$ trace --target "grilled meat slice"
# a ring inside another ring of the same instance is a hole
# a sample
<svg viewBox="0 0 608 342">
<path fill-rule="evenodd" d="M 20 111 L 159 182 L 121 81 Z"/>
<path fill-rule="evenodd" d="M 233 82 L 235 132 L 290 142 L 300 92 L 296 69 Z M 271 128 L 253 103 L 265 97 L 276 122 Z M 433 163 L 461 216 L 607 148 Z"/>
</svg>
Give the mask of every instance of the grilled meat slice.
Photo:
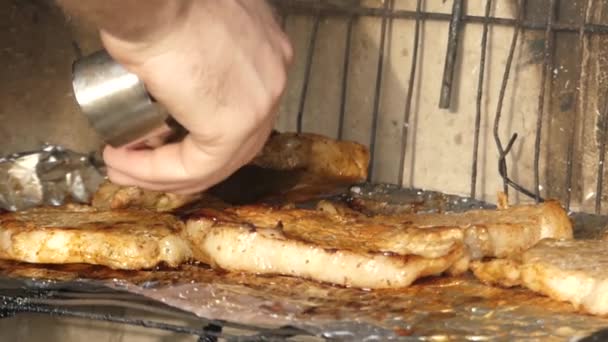
<svg viewBox="0 0 608 342">
<path fill-rule="evenodd" d="M 361 253 L 388 253 L 406 256 L 415 255 L 427 258 L 435 258 L 447 255 L 456 247 L 461 245 L 464 238 L 462 230 L 457 227 L 437 227 L 421 228 L 396 220 L 392 222 L 385 222 L 385 216 L 373 217 L 368 217 L 354 213 L 333 213 L 328 211 L 328 201 L 323 210 L 288 208 L 279 208 L 261 205 L 253 206 L 231 207 L 221 211 L 209 209 L 203 209 L 197 213 L 201 216 L 227 222 L 231 222 L 272 229 L 279 229 L 285 238 L 300 241 L 318 246 L 325 249 L 340 249 Z"/>
<path fill-rule="evenodd" d="M 25 262 L 50 264 L 81 263 L 102 265 L 117 269 L 142 269 L 151 268 L 163 263 L 173 267 L 190 259 L 192 253 L 188 244 L 180 235 L 184 224 L 172 216 L 164 214 L 133 210 L 125 211 L 100 211 L 84 206 L 67 206 L 63 208 L 39 208 L 21 212 L 0 214 L 0 258 Z"/>
<path fill-rule="evenodd" d="M 521 275 L 520 268 L 521 264 L 519 261 L 510 259 L 491 259 L 493 260 L 485 261 L 475 260 L 470 263 L 470 269 L 478 279 L 487 284 L 498 284 L 503 287 L 512 287 L 521 285 Z"/>
<path fill-rule="evenodd" d="M 92 206 L 98 209 L 105 210 L 123 209 L 128 208 L 153 210 L 161 212 L 169 212 L 184 206 L 196 200 L 200 199 L 201 195 L 183 195 L 146 190 L 133 186 L 122 186 L 106 181 L 99 187 L 92 200 Z"/>
<path fill-rule="evenodd" d="M 442 227 L 446 226 L 457 227 L 463 231 L 465 242 L 473 260 L 485 257 L 496 257 L 503 258 L 522 253 L 533 246 L 541 240 L 546 238 L 563 239 L 573 239 L 572 223 L 566 212 L 557 202 L 549 201 L 537 205 L 520 205 L 497 210 L 472 210 L 460 213 L 432 214 L 415 214 L 388 216 L 382 217 L 382 221 L 386 223 L 396 223 L 407 222 L 411 225 L 421 228 Z"/>
<path fill-rule="evenodd" d="M 370 155 L 366 147 L 355 142 L 335 140 L 321 135 L 302 133 L 280 133 L 274 132 L 269 138 L 262 150 L 250 164 L 243 167 L 226 180 L 208 190 L 208 193 L 234 205 L 242 205 L 263 202 L 292 202 L 305 201 L 323 196 L 342 193 L 351 185 L 364 181 L 367 177 L 367 173 Z M 248 192 L 241 191 L 246 187 Z"/>
<path fill-rule="evenodd" d="M 165 212 L 173 211 L 194 202 L 204 201 L 205 203 L 222 201 L 233 204 L 241 204 L 252 203 L 264 199 L 304 200 L 335 191 L 342 187 L 366 180 L 369 160 L 369 153 L 364 146 L 353 142 L 339 141 L 315 134 L 274 133 L 270 137 L 262 151 L 250 164 L 243 167 L 230 177 L 210 189 L 204 195 L 180 195 L 146 190 L 136 187 L 126 187 L 106 182 L 98 190 L 92 200 L 92 205 L 100 209 L 141 208 Z M 244 194 L 243 187 L 247 187 L 248 191 Z"/>
<path fill-rule="evenodd" d="M 260 154 L 252 161 L 253 165 L 275 170 L 306 170 L 312 178 L 324 178 L 328 180 L 340 180 L 351 183 L 364 181 L 367 177 L 369 158 L 369 152 L 365 146 L 353 142 L 336 140 L 320 135 L 308 133 L 274 133 L 270 137 Z"/>
<path fill-rule="evenodd" d="M 225 221 L 215 216 L 200 216 L 189 220 L 185 231 L 187 239 L 191 241 L 195 259 L 221 269 L 259 274 L 289 275 L 343 286 L 373 289 L 406 287 L 420 277 L 440 274 L 447 271 L 455 275 L 466 270 L 468 266 L 468 258 L 463 245 L 456 245 L 443 256 L 435 258 L 364 252 L 365 247 L 359 248 L 353 245 L 346 245 L 339 240 L 335 241 L 332 248 L 307 242 L 299 239 L 292 234 L 288 235 L 283 232 L 287 225 L 270 227 L 255 226 L 247 222 Z M 361 240 L 359 244 L 364 246 L 366 242 Z"/>
<path fill-rule="evenodd" d="M 500 210 L 473 210 L 462 213 L 442 214 L 380 215 L 369 216 L 362 214 L 343 206 L 323 201 L 318 204 L 318 210 L 312 210 L 289 208 L 276 208 L 268 206 L 250 206 L 234 207 L 212 214 L 225 220 L 237 222 L 244 221 L 260 227 L 273 227 L 281 224 L 285 235 L 327 248 L 335 248 L 338 244 L 344 248 L 365 252 L 385 252 L 407 255 L 413 254 L 429 258 L 435 258 L 445 255 L 457 245 L 462 243 L 466 245 L 473 259 L 496 256 L 503 257 L 520 253 L 531 247 L 543 238 L 572 239 L 572 225 L 564 210 L 557 203 L 549 202 L 538 205 L 516 206 Z"/>
<path fill-rule="evenodd" d="M 608 315 L 608 245 L 605 241 L 591 240 L 560 240 L 548 239 L 540 242 L 536 246 L 522 254 L 518 260 L 504 260 L 498 259 L 485 262 L 474 262 L 471 268 L 476 276 L 485 283 L 501 285 L 507 287 L 520 285 L 556 300 L 570 302 L 577 308 L 596 315 Z"/>
</svg>

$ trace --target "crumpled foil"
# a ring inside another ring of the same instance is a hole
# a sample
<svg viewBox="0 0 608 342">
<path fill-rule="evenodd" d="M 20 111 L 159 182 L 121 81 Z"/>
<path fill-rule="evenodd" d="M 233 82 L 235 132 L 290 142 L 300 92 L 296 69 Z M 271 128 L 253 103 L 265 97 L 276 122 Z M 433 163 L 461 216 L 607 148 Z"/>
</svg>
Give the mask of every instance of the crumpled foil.
<svg viewBox="0 0 608 342">
<path fill-rule="evenodd" d="M 42 205 L 58 206 L 68 202 L 85 203 L 89 202 L 92 195 L 104 179 L 103 168 L 94 154 L 90 155 L 81 154 L 71 151 L 59 146 L 46 144 L 40 150 L 15 154 L 0 159 L 0 208 L 11 211 L 22 210 Z"/>
</svg>

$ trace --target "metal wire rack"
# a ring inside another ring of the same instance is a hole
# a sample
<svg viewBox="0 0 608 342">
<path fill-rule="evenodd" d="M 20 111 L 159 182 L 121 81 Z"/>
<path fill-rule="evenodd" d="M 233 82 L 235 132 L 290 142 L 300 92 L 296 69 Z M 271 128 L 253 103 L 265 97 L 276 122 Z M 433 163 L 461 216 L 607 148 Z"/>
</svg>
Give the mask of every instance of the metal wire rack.
<svg viewBox="0 0 608 342">
<path fill-rule="evenodd" d="M 513 58 L 521 33 L 528 30 L 544 32 L 542 83 L 546 85 L 553 69 L 555 55 L 553 51 L 555 35 L 559 32 L 570 32 L 579 36 L 580 52 L 592 35 L 608 35 L 608 26 L 589 22 L 587 17 L 580 24 L 557 20 L 556 10 L 559 4 L 557 0 L 547 0 L 546 19 L 538 21 L 527 17 L 527 0 L 513 1 L 517 8 L 515 18 L 490 17 L 490 9 L 494 0 L 485 0 L 484 16 L 469 15 L 464 12 L 465 0 L 453 0 L 452 13 L 439 13 L 424 11 L 424 0 L 416 0 L 416 10 L 395 10 L 395 0 L 385 0 L 380 8 L 360 6 L 356 0 L 345 5 L 323 0 L 300 0 L 284 1 L 273 1 L 283 19 L 293 16 L 314 17 L 307 50 L 303 84 L 298 105 L 297 130 L 301 132 L 310 88 L 311 71 L 318 37 L 321 18 L 334 16 L 347 18 L 347 29 L 344 38 L 345 50 L 342 68 L 338 138 L 343 138 L 345 129 L 346 97 L 349 86 L 349 69 L 352 65 L 350 52 L 353 45 L 353 27 L 358 19 L 364 17 L 375 17 L 381 19 L 381 24 L 373 99 L 371 137 L 368 143 L 371 153 L 370 180 L 374 173 L 380 101 L 384 63 L 385 45 L 390 21 L 397 20 L 415 21 L 411 65 L 407 68 L 410 75 L 406 92 L 402 120 L 399 168 L 403 169 L 408 141 L 409 125 L 415 82 L 419 68 L 418 55 L 421 42 L 421 24 L 425 21 L 441 21 L 449 23 L 449 36 L 444 38 L 447 45 L 439 103 L 441 108 L 449 107 L 454 84 L 453 80 L 460 33 L 465 25 L 472 23 L 483 25 L 478 81 L 475 97 L 476 105 L 473 149 L 471 155 L 470 198 L 477 198 L 480 121 L 484 94 L 483 84 L 486 71 L 486 55 L 488 47 L 488 32 L 491 25 L 514 27 L 494 117 L 493 136 L 499 156 L 497 163 L 499 175 L 502 179 L 504 191 L 514 190 L 538 201 L 543 201 L 540 191 L 540 171 L 541 139 L 543 132 L 543 116 L 547 115 L 546 98 L 551 87 L 541 87 L 538 96 L 538 113 L 534 143 L 534 185 L 529 189 L 510 178 L 507 158 L 518 137 L 517 133 L 512 134 L 508 141 L 503 141 L 498 133 L 501 124 L 503 104 L 513 65 Z M 231 325 L 222 322 L 211 322 L 200 320 L 200 329 L 141 319 L 128 318 L 92 311 L 79 310 L 69 306 L 64 292 L 36 290 L 32 291 L 3 291 L 1 296 L 0 317 L 8 317 L 20 313 L 32 313 L 74 317 L 134 325 L 199 336 L 199 341 L 214 341 L 221 337 L 236 340 L 265 340 L 282 339 L 302 333 L 289 328 L 273 331 L 258 330 L 247 337 L 228 336 L 222 329 Z M 604 167 L 608 127 L 608 100 L 600 115 L 601 140 L 597 163 L 597 178 L 595 204 L 595 212 L 600 214 L 604 189 Z M 564 187 L 568 190 L 564 203 L 570 209 L 574 179 L 573 174 L 575 148 L 575 128 L 567 135 L 566 176 Z M 584 10 L 586 14 L 596 1 L 584 0 Z M 572 119 L 572 125 L 576 126 L 580 106 L 574 104 L 576 114 Z M 577 87 L 576 101 L 582 101 L 581 87 Z M 397 184 L 403 184 L 403 176 L 400 172 Z M 172 311 L 163 307 L 167 315 Z M 582 70 L 582 57 L 578 68 Z"/>
<path fill-rule="evenodd" d="M 386 0 L 381 7 L 375 8 L 320 0 L 315 1 L 295 0 L 291 1 L 275 1 L 276 6 L 280 9 L 284 19 L 288 16 L 312 16 L 314 20 L 307 51 L 304 77 L 297 116 L 297 129 L 301 132 L 310 85 L 311 72 L 318 35 L 320 18 L 333 17 L 345 17 L 348 21 L 345 37 L 345 51 L 342 72 L 338 138 L 343 138 L 346 107 L 346 96 L 349 86 L 348 72 L 351 65 L 351 52 L 353 27 L 357 19 L 363 17 L 376 17 L 381 20 L 376 77 L 373 98 L 371 136 L 368 144 L 371 153 L 370 180 L 375 175 L 374 162 L 378 152 L 376 148 L 380 98 L 382 91 L 382 80 L 388 23 L 394 20 L 415 20 L 414 38 L 408 86 L 404 95 L 406 99 L 402 122 L 399 170 L 403 170 L 408 138 L 413 93 L 419 65 L 418 52 L 420 45 L 420 26 L 423 21 L 443 21 L 449 23 L 449 34 L 446 38 L 447 48 L 438 107 L 444 109 L 450 106 L 451 94 L 455 85 L 453 81 L 457 55 L 460 43 L 459 38 L 464 26 L 474 23 L 483 25 L 476 103 L 475 121 L 470 182 L 470 197 L 477 198 L 478 172 L 478 158 L 480 139 L 480 120 L 482 113 L 482 101 L 485 95 L 483 87 L 488 47 L 488 31 L 491 26 L 506 26 L 514 28 L 506 64 L 499 93 L 498 104 L 495 110 L 493 129 L 493 135 L 498 153 L 498 174 L 502 179 L 504 192 L 508 193 L 510 188 L 538 202 L 545 200 L 541 197 L 541 179 L 540 165 L 544 117 L 550 114 L 545 101 L 551 96 L 552 88 L 550 82 L 555 63 L 554 44 L 556 34 L 563 32 L 578 34 L 580 56 L 578 70 L 583 70 L 582 52 L 591 36 L 608 34 L 608 25 L 593 23 L 589 20 L 589 10 L 600 1 L 589 0 L 581 1 L 584 5 L 583 12 L 587 14 L 580 23 L 573 23 L 569 20 L 558 20 L 559 0 L 542 1 L 547 8 L 545 19 L 529 18 L 526 10 L 529 2 L 525 0 L 512 1 L 516 8 L 514 18 L 490 17 L 493 0 L 485 0 L 485 12 L 483 16 L 465 14 L 465 0 L 453 0 L 452 13 L 439 13 L 424 11 L 424 1 L 416 0 L 416 10 L 395 10 L 395 0 Z M 533 185 L 527 188 L 510 177 L 507 159 L 519 135 L 514 132 L 505 143 L 498 134 L 501 123 L 505 93 L 513 67 L 513 57 L 518 45 L 518 38 L 526 31 L 544 32 L 541 85 L 538 97 L 536 128 L 534 139 Z M 566 174 L 563 187 L 567 190 L 562 203 L 569 209 L 572 201 L 573 178 L 576 127 L 581 105 L 583 84 L 578 84 L 573 106 L 575 110 L 571 123 L 573 128 L 567 133 Z M 595 202 L 595 212 L 600 214 L 604 189 L 604 164 L 607 140 L 602 137 L 598 153 Z M 608 127 L 607 113 L 604 109 L 600 114 L 600 138 Z M 403 185 L 403 175 L 400 171 L 396 184 Z"/>
</svg>

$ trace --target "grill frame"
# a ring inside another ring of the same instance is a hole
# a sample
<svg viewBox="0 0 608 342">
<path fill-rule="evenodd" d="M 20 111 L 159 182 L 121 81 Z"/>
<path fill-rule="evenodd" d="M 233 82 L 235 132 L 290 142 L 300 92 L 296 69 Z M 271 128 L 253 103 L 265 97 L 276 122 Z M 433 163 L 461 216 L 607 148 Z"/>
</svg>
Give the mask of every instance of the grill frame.
<svg viewBox="0 0 608 342">
<path fill-rule="evenodd" d="M 515 28 L 499 94 L 499 101 L 494 118 L 494 138 L 499 155 L 498 166 L 499 174 L 503 181 L 503 189 L 505 193 L 512 189 L 541 202 L 539 164 L 541 148 L 542 116 L 545 112 L 545 87 L 541 87 L 541 92 L 538 96 L 539 111 L 534 153 L 534 189 L 530 190 L 512 180 L 508 172 L 507 157 L 517 138 L 516 132 L 505 144 L 498 135 L 502 112 L 502 104 L 509 79 L 514 51 L 517 47 L 518 35 L 527 30 L 545 31 L 545 48 L 543 62 L 543 83 L 547 83 L 547 75 L 552 69 L 553 52 L 551 48 L 556 32 L 572 32 L 580 34 L 581 46 L 591 35 L 608 34 L 608 25 L 592 24 L 585 21 L 579 25 L 554 20 L 556 0 L 550 0 L 552 8 L 544 22 L 527 19 L 523 11 L 518 11 L 517 19 L 490 17 L 491 0 L 486 0 L 485 16 L 459 15 L 422 11 L 423 0 L 416 0 L 416 11 L 392 10 L 395 0 L 386 0 L 381 8 L 357 6 L 337 6 L 324 1 L 297 0 L 289 1 L 274 0 L 274 4 L 281 11 L 283 26 L 287 16 L 311 16 L 315 18 L 306 57 L 305 76 L 298 109 L 298 132 L 302 131 L 303 122 L 320 19 L 326 16 L 337 16 L 348 17 L 348 27 L 345 39 L 345 53 L 341 83 L 340 116 L 338 138 L 343 137 L 346 96 L 348 88 L 348 72 L 351 65 L 352 30 L 357 17 L 379 17 L 382 21 L 378 63 L 374 91 L 374 102 L 372 116 L 372 137 L 369 143 L 371 153 L 370 178 L 374 175 L 374 149 L 376 140 L 380 95 L 382 91 L 382 71 L 384 67 L 384 45 L 389 20 L 415 20 L 413 54 L 408 87 L 405 95 L 406 103 L 403 113 L 400 166 L 401 171 L 404 165 L 413 90 L 419 65 L 416 58 L 420 43 L 420 24 L 426 20 L 450 22 L 454 27 L 446 41 L 448 45 L 444 74 L 444 93 L 449 94 L 451 90 L 450 74 L 455 70 L 453 61 L 458 45 L 458 29 L 469 23 L 483 24 L 483 34 L 481 48 L 480 69 L 476 101 L 477 110 L 475 114 L 475 137 L 472 155 L 470 198 L 476 199 L 476 194 L 481 105 L 484 95 L 482 84 L 484 80 L 488 29 L 490 25 L 510 26 Z M 6 318 L 25 313 L 43 314 L 103 321 L 139 326 L 198 336 L 200 341 L 215 341 L 221 337 L 230 340 L 242 340 L 241 336 L 226 336 L 221 329 L 226 323 L 201 320 L 201 328 L 193 328 L 154 321 L 129 318 L 36 303 L 41 298 L 53 298 L 62 293 L 55 290 L 24 290 L 18 290 L 1 295 L 0 318 Z M 597 171 L 597 192 L 595 210 L 597 214 L 601 212 L 606 139 L 601 140 Z M 565 206 L 569 209 L 571 204 L 572 170 L 574 152 L 574 133 L 569 137 L 567 163 L 568 167 L 566 185 L 568 196 Z M 302 332 L 286 329 L 274 331 L 261 331 L 245 340 L 271 340 L 292 336 Z M 604 117 L 602 128 L 604 137 L 608 131 L 608 100 L 600 116 Z M 463 4 L 456 0 L 454 14 L 463 13 L 457 8 Z M 526 0 L 518 0 L 519 8 L 525 7 Z M 403 184 L 403 175 L 399 172 L 399 184 Z M 586 0 L 586 5 L 590 7 L 594 0 Z M 444 95 L 444 106 L 449 95 Z M 159 308 L 170 309 L 158 303 Z"/>
<path fill-rule="evenodd" d="M 317 38 L 319 19 L 326 17 L 345 17 L 349 19 L 347 32 L 344 38 L 346 48 L 342 73 L 338 139 L 343 138 L 344 119 L 346 108 L 346 96 L 348 89 L 348 71 L 351 64 L 352 26 L 358 17 L 375 17 L 381 19 L 376 75 L 371 116 L 371 137 L 368 143 L 371 155 L 369 174 L 369 180 L 373 179 L 380 97 L 382 92 L 382 77 L 385 61 L 384 54 L 388 22 L 394 20 L 415 20 L 413 52 L 409 82 L 405 93 L 406 103 L 403 115 L 398 180 L 396 185 L 403 185 L 403 168 L 406 158 L 408 131 L 413 90 L 417 75 L 420 26 L 422 21 L 441 21 L 450 23 L 450 30 L 446 41 L 448 45 L 445 62 L 439 108 L 448 108 L 448 98 L 453 86 L 451 81 L 455 66 L 454 61 L 459 44 L 459 31 L 468 24 L 483 24 L 481 47 L 480 69 L 477 91 L 473 149 L 469 193 L 470 198 L 477 199 L 481 105 L 484 98 L 483 84 L 485 75 L 486 53 L 488 49 L 487 31 L 490 26 L 505 26 L 514 28 L 507 64 L 502 77 L 502 85 L 499 91 L 498 105 L 494 115 L 493 136 L 498 154 L 497 169 L 503 184 L 503 190 L 508 196 L 510 188 L 538 203 L 545 200 L 541 195 L 540 159 L 542 150 L 543 118 L 549 114 L 545 102 L 552 94 L 550 83 L 555 58 L 554 45 L 556 34 L 562 32 L 578 33 L 581 56 L 584 46 L 593 35 L 608 35 L 608 25 L 589 22 L 589 10 L 601 0 L 584 0 L 586 15 L 578 25 L 557 18 L 558 0 L 546 0 L 550 8 L 544 20 L 534 20 L 527 17 L 528 0 L 517 0 L 515 18 L 490 17 L 490 9 L 495 0 L 485 0 L 485 16 L 465 14 L 462 0 L 454 0 L 452 13 L 440 13 L 421 10 L 425 1 L 416 0 L 416 10 L 394 9 L 396 0 L 384 0 L 382 6 L 376 7 L 357 5 L 352 1 L 346 5 L 338 5 L 330 0 L 298 0 L 284 1 L 272 0 L 273 5 L 278 9 L 284 24 L 289 16 L 306 16 L 315 18 L 307 50 L 304 76 L 297 116 L 297 131 L 301 133 L 304 116 Z M 533 179 L 535 184 L 529 189 L 510 178 L 507 158 L 518 137 L 518 133 L 512 133 L 506 142 L 501 139 L 498 133 L 502 116 L 503 103 L 512 68 L 514 51 L 519 47 L 518 38 L 528 31 L 544 32 L 544 45 L 540 91 L 538 95 L 538 114 L 534 139 Z M 572 203 L 573 172 L 576 128 L 568 135 L 565 183 L 566 197 L 562 204 L 569 211 Z M 596 179 L 595 214 L 602 214 L 602 198 L 604 191 L 604 164 L 606 148 L 606 139 L 602 138 L 599 144 Z M 584 101 L 578 85 L 576 93 L 572 126 L 576 127 L 579 113 L 579 102 Z M 605 124 L 600 127 L 600 136 L 605 137 L 608 130 L 608 122 L 602 118 L 608 117 L 608 104 L 598 117 Z M 579 68 L 582 74 L 583 58 L 579 58 Z"/>
</svg>

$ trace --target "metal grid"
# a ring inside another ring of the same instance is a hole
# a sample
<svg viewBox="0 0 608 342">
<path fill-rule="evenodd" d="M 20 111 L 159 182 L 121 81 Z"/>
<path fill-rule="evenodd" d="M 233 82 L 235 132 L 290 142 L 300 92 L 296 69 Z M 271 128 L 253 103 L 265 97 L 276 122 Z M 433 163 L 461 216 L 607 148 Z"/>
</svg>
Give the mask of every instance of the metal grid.
<svg viewBox="0 0 608 342">
<path fill-rule="evenodd" d="M 282 11 L 284 21 L 286 16 L 314 16 L 314 22 L 307 51 L 304 78 L 297 116 L 297 130 L 301 132 L 309 88 L 312 65 L 321 17 L 348 17 L 342 73 L 338 139 L 343 137 L 346 97 L 349 85 L 348 73 L 351 62 L 352 31 L 355 20 L 360 17 L 377 17 L 381 19 L 381 25 L 378 52 L 378 60 L 373 99 L 371 137 L 368 143 L 371 154 L 369 176 L 371 180 L 374 175 L 374 169 L 382 78 L 385 61 L 384 56 L 388 22 L 392 20 L 415 20 L 414 40 L 409 82 L 405 95 L 406 101 L 403 113 L 399 168 L 403 170 L 408 138 L 413 89 L 418 67 L 418 50 L 420 46 L 420 25 L 422 21 L 449 21 L 449 31 L 440 97 L 439 108 L 449 108 L 452 90 L 455 65 L 459 43 L 459 33 L 466 24 L 475 23 L 483 25 L 479 66 L 480 70 L 476 95 L 476 108 L 470 184 L 470 198 L 477 198 L 478 166 L 481 109 L 484 96 L 483 86 L 488 46 L 488 30 L 491 25 L 514 27 L 513 35 L 499 93 L 498 104 L 494 116 L 493 135 L 498 153 L 498 171 L 503 183 L 503 191 L 508 194 L 510 188 L 538 202 L 545 200 L 541 197 L 540 165 L 543 129 L 543 119 L 548 113 L 544 100 L 551 94 L 547 90 L 554 63 L 554 43 L 556 32 L 578 33 L 580 54 L 591 35 L 608 34 L 608 25 L 589 23 L 588 12 L 595 0 L 584 0 L 586 17 L 580 24 L 556 21 L 557 0 L 548 0 L 548 8 L 545 20 L 537 21 L 527 18 L 526 11 L 527 0 L 517 0 L 515 18 L 502 18 L 490 16 L 493 0 L 485 0 L 485 16 L 479 16 L 464 14 L 464 0 L 453 0 L 452 13 L 438 13 L 423 11 L 423 0 L 416 0 L 416 10 L 395 10 L 395 0 L 385 0 L 381 8 L 333 4 L 328 1 L 295 0 L 291 1 L 274 1 L 275 5 Z M 518 44 L 518 38 L 525 30 L 544 31 L 544 48 L 540 91 L 538 95 L 538 113 L 534 139 L 533 188 L 526 188 L 509 177 L 507 158 L 518 136 L 516 132 L 507 141 L 502 141 L 498 133 L 502 116 L 503 103 L 512 68 L 514 54 Z M 567 175 L 564 186 L 567 192 L 564 205 L 569 210 L 572 202 L 573 172 L 576 128 L 568 137 L 566 161 Z M 604 161 L 606 149 L 606 139 L 602 138 L 600 144 L 597 171 L 595 210 L 598 215 L 601 211 L 601 202 L 604 189 Z M 581 86 L 577 87 L 575 108 L 576 112 L 572 119 L 572 126 L 576 127 L 579 110 L 578 102 L 582 99 Z M 608 120 L 601 120 L 601 138 L 608 130 Z M 601 112 L 601 118 L 607 117 L 608 106 Z M 403 184 L 403 173 L 399 172 L 398 184 Z M 579 58 L 579 67 L 582 73 L 583 58 Z"/>
<path fill-rule="evenodd" d="M 459 31 L 468 23 L 483 24 L 481 47 L 480 69 L 476 94 L 475 133 L 472 155 L 470 198 L 476 198 L 477 172 L 481 110 L 484 94 L 482 85 L 484 81 L 489 25 L 497 25 L 514 27 L 512 39 L 499 93 L 498 103 L 494 117 L 493 136 L 499 153 L 498 170 L 506 193 L 511 188 L 538 201 L 543 201 L 540 195 L 540 174 L 539 169 L 543 116 L 546 112 L 545 104 L 546 90 L 543 86 L 538 96 L 538 119 L 536 125 L 534 156 L 534 187 L 531 191 L 512 180 L 508 173 L 507 157 L 517 138 L 517 132 L 505 143 L 500 138 L 498 132 L 500 125 L 504 98 L 512 68 L 513 56 L 517 46 L 519 35 L 525 30 L 543 30 L 545 35 L 542 81 L 544 85 L 552 69 L 554 36 L 556 32 L 574 32 L 580 34 L 580 50 L 590 36 L 596 34 L 608 34 L 608 26 L 589 23 L 586 19 L 578 25 L 555 21 L 556 0 L 550 0 L 550 8 L 544 23 L 527 19 L 525 11 L 526 0 L 518 0 L 515 19 L 491 17 L 490 10 L 493 0 L 485 0 L 485 16 L 463 14 L 463 0 L 454 0 L 452 14 L 423 12 L 423 0 L 416 0 L 416 11 L 394 10 L 394 0 L 385 0 L 382 8 L 355 6 L 339 6 L 323 1 L 292 0 L 273 2 L 283 15 L 283 21 L 288 16 L 313 16 L 314 20 L 306 57 L 305 75 L 297 115 L 297 129 L 301 132 L 309 86 L 312 66 L 321 18 L 328 16 L 340 16 L 348 18 L 342 74 L 338 138 L 343 138 L 346 107 L 346 96 L 349 84 L 348 72 L 351 65 L 352 32 L 356 19 L 364 16 L 381 18 L 380 42 L 378 53 L 377 76 L 375 80 L 371 138 L 369 144 L 371 153 L 370 178 L 374 175 L 374 160 L 379 111 L 387 27 L 390 20 L 415 20 L 412 64 L 408 67 L 410 75 L 403 115 L 399 166 L 403 170 L 414 86 L 419 66 L 417 57 L 420 44 L 420 26 L 423 21 L 446 21 L 450 25 L 440 98 L 440 108 L 448 108 L 453 86 L 453 77 L 459 42 Z M 117 316 L 96 312 L 78 310 L 60 305 L 68 302 L 39 301 L 43 298 L 55 298 L 57 294 L 41 290 L 32 292 L 15 294 L 6 293 L 1 298 L 0 317 L 10 317 L 19 313 L 47 314 L 105 321 L 145 327 L 199 336 L 199 341 L 215 341 L 220 337 L 227 337 L 221 330 L 225 323 L 201 321 L 201 328 L 193 328 L 152 321 Z M 601 140 L 597 171 L 597 193 L 595 207 L 596 212 L 600 213 L 603 188 L 604 158 L 606 150 L 606 138 Z M 232 337 L 236 340 L 263 340 L 282 339 L 302 333 L 288 328 L 277 331 L 261 331 L 246 338 Z M 574 129 L 568 139 L 567 171 L 566 188 L 569 192 L 565 206 L 570 208 L 573 177 L 573 161 L 575 138 Z M 608 119 L 604 119 L 601 128 L 604 133 L 608 131 Z M 594 0 L 586 0 L 585 13 L 589 9 Z M 608 102 L 601 117 L 608 118 Z M 403 184 L 403 174 L 399 173 L 399 184 Z M 580 87 L 575 101 L 580 101 Z M 578 123 L 573 119 L 573 126 Z"/>
</svg>

